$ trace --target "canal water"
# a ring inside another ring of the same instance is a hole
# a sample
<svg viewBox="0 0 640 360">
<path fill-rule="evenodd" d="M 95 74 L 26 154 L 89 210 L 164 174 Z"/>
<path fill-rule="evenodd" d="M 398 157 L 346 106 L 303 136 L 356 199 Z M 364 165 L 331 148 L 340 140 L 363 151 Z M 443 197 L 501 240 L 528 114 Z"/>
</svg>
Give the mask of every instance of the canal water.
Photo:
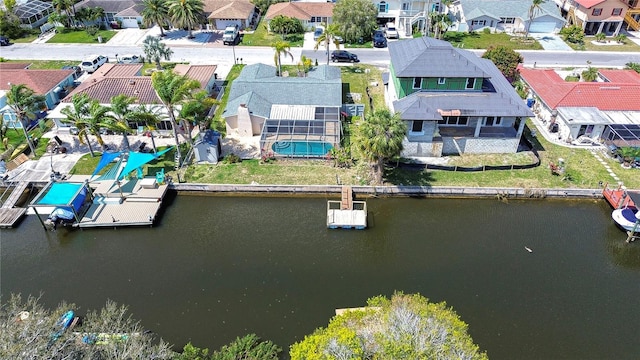
<svg viewBox="0 0 640 360">
<path fill-rule="evenodd" d="M 43 294 L 42 303 L 51 308 L 63 300 L 78 304 L 80 313 L 103 306 L 107 298 L 129 306 L 134 317 L 180 349 L 188 340 L 201 347 L 217 348 L 244 334 L 255 333 L 285 348 L 320 326 L 326 326 L 336 308 L 364 306 L 367 297 L 399 291 L 422 294 L 433 301 L 447 301 L 468 324 L 472 338 L 493 359 L 640 359 L 640 244 L 624 244 L 625 235 L 612 224 L 609 207 L 602 201 L 515 201 L 394 198 L 368 200 L 370 229 L 364 231 L 330 230 L 325 229 L 326 199 L 179 196 L 172 200 L 156 228 L 82 230 L 45 233 L 35 217 L 27 217 L 16 230 L 1 230 L 1 293 Z"/>
</svg>

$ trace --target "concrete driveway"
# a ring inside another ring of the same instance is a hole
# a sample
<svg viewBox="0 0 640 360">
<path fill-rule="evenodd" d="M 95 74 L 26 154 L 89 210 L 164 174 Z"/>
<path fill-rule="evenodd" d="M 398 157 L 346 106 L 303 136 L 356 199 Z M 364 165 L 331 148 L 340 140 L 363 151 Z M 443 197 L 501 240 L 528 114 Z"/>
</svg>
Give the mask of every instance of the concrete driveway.
<svg viewBox="0 0 640 360">
<path fill-rule="evenodd" d="M 573 51 L 573 49 L 566 44 L 560 37 L 559 35 L 550 33 L 531 33 L 530 35 L 538 41 L 544 50 L 565 51 Z"/>
<path fill-rule="evenodd" d="M 150 29 L 138 29 L 129 28 L 125 29 L 117 30 L 117 33 L 106 43 L 111 46 L 128 45 L 136 45 L 141 44 L 146 36 Z"/>
</svg>

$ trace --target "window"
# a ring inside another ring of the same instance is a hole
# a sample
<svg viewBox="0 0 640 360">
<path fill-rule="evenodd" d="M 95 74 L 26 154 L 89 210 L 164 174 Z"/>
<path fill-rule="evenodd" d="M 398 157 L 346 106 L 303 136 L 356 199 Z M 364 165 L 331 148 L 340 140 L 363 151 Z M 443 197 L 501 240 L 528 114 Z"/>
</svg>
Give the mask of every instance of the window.
<svg viewBox="0 0 640 360">
<path fill-rule="evenodd" d="M 475 83 L 476 79 L 474 78 L 467 78 L 466 87 L 466 89 L 474 89 L 475 87 Z"/>
<path fill-rule="evenodd" d="M 388 10 L 388 4 L 385 2 L 383 1 L 378 4 L 378 8 L 379 12 L 384 13 L 386 13 Z"/>
<path fill-rule="evenodd" d="M 602 13 L 602 8 L 594 8 L 592 12 L 592 15 L 595 16 L 600 16 Z"/>
<path fill-rule="evenodd" d="M 423 121 L 415 120 L 413 120 L 412 123 L 411 133 L 418 133 L 423 134 Z"/>
<path fill-rule="evenodd" d="M 509 18 L 501 18 L 500 23 L 509 24 L 514 24 L 515 22 L 515 18 L 511 17 L 507 17 Z"/>
<path fill-rule="evenodd" d="M 316 20 L 316 17 L 312 16 L 310 20 L 311 23 L 315 23 L 319 21 Z"/>
<path fill-rule="evenodd" d="M 471 25 L 474 26 L 478 25 L 479 26 L 485 26 L 486 24 L 486 20 L 472 20 Z"/>
<path fill-rule="evenodd" d="M 422 87 L 422 78 L 420 77 L 415 77 L 413 80 L 413 89 L 421 89 Z"/>
<path fill-rule="evenodd" d="M 621 15 L 622 11 L 622 8 L 614 8 L 612 11 L 612 16 L 617 16 Z"/>
<path fill-rule="evenodd" d="M 466 116 L 443 116 L 443 120 L 439 120 L 437 123 L 445 125 L 443 124 L 454 126 L 467 126 L 468 124 L 468 117 Z"/>
<path fill-rule="evenodd" d="M 444 85 L 446 81 L 446 78 L 442 77 L 438 78 L 438 84 L 440 85 Z"/>
<path fill-rule="evenodd" d="M 486 126 L 500 126 L 501 124 L 501 117 L 486 117 L 484 124 Z"/>
</svg>

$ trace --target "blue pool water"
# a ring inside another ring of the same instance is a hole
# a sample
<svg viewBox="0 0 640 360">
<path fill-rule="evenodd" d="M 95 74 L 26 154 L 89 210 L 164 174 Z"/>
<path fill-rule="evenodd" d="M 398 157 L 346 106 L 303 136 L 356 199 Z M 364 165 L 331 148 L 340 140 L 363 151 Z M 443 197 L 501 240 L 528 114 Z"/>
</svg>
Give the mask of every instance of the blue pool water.
<svg viewBox="0 0 640 360">
<path fill-rule="evenodd" d="M 303 156 L 318 156 L 318 157 L 326 155 L 333 147 L 330 143 L 324 142 L 293 141 L 277 141 L 272 146 L 272 150 L 276 153 L 280 155 Z"/>
</svg>

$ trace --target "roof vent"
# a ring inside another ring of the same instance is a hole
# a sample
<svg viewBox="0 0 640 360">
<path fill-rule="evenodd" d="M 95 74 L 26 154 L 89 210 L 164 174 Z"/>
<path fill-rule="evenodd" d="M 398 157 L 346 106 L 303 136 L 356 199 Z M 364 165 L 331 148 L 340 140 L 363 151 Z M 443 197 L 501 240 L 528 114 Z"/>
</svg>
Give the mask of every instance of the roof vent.
<svg viewBox="0 0 640 360">
<path fill-rule="evenodd" d="M 129 83 L 129 85 L 135 85 L 135 80 L 130 80 Z"/>
<path fill-rule="evenodd" d="M 600 90 L 620 90 L 620 87 L 618 86 L 602 86 L 601 85 Z"/>
</svg>

